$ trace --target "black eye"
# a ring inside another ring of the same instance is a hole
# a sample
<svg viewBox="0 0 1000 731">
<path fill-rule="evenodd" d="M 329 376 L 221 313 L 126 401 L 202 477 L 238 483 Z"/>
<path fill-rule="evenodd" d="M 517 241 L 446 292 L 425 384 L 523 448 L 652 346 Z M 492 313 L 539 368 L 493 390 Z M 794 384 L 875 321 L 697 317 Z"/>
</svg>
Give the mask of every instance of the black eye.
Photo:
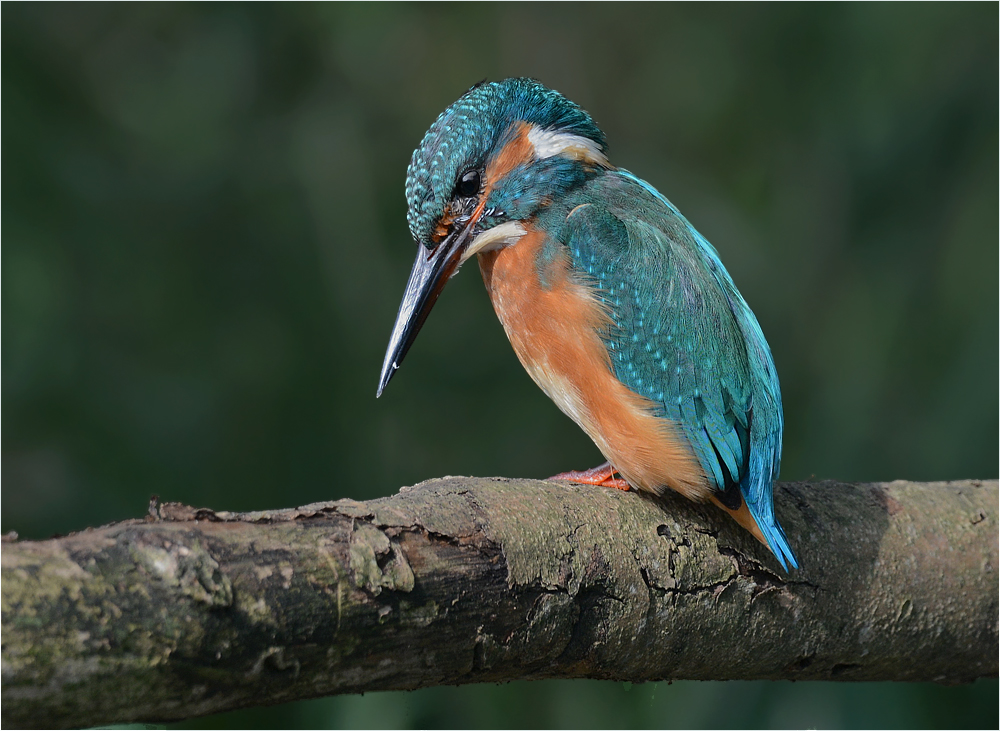
<svg viewBox="0 0 1000 731">
<path fill-rule="evenodd" d="M 473 197 L 480 191 L 481 181 L 481 177 L 479 171 L 475 170 L 469 170 L 462 175 L 457 186 L 457 194 L 462 197 L 469 198 Z"/>
</svg>

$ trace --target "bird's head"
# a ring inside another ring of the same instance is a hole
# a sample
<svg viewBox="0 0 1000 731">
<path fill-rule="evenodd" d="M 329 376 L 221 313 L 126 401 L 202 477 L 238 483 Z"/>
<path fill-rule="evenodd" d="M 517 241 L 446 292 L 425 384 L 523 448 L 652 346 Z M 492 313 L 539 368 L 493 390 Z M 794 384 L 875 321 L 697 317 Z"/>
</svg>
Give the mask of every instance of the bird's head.
<svg viewBox="0 0 1000 731">
<path fill-rule="evenodd" d="M 514 244 L 526 231 L 524 224 L 546 205 L 607 166 L 605 136 L 585 111 L 558 93 L 531 79 L 513 78 L 504 81 L 477 84 L 439 116 L 412 155 L 406 177 L 407 221 L 417 246 L 417 254 L 391 336 L 379 383 L 379 396 L 398 367 L 447 281 L 471 255 Z"/>
</svg>

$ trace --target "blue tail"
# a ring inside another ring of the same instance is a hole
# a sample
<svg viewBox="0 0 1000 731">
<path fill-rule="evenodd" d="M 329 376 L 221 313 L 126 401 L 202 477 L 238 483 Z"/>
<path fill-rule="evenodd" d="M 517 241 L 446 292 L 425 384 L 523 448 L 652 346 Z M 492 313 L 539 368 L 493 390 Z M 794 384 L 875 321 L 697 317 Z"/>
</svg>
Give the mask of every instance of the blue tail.
<svg viewBox="0 0 1000 731">
<path fill-rule="evenodd" d="M 773 508 L 768 511 L 769 515 L 764 516 L 762 511 L 747 499 L 747 507 L 765 538 L 769 548 L 778 560 L 785 571 L 789 571 L 789 563 L 791 567 L 798 570 L 799 566 L 792 550 L 789 545 L 784 532 L 773 515 Z"/>
</svg>

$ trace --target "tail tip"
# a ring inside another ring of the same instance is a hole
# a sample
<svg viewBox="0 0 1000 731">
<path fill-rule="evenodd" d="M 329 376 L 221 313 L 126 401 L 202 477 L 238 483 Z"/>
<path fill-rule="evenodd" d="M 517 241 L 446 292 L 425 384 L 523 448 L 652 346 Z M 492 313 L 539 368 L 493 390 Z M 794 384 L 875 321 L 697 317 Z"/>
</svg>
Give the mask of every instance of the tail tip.
<svg viewBox="0 0 1000 731">
<path fill-rule="evenodd" d="M 789 566 L 793 569 L 799 569 L 799 565 L 795 556 L 791 548 L 788 543 L 783 531 L 776 522 L 762 530 L 767 540 L 768 546 L 786 572 L 790 571 Z"/>
</svg>

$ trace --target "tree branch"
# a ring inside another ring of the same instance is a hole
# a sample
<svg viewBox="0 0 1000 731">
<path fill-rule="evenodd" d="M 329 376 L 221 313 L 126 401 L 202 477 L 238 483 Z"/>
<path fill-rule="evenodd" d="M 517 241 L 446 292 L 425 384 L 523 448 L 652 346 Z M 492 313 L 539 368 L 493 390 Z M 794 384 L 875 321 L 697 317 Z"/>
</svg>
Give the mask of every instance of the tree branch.
<svg viewBox="0 0 1000 731">
<path fill-rule="evenodd" d="M 786 576 L 766 551 L 719 512 L 670 495 L 658 501 L 619 491 L 527 480 L 447 478 L 405 489 L 392 497 L 366 502 L 343 500 L 284 511 L 230 514 L 166 503 L 148 517 L 45 541 L 5 542 L 2 549 L 2 719 L 5 727 L 73 727 L 133 721 L 175 720 L 242 707 L 331 694 L 529 678 L 584 677 L 639 681 L 666 679 L 927 680 L 955 683 L 998 674 L 998 490 L 996 480 L 941 483 L 782 483 L 776 491 L 780 518 L 804 568 Z"/>
</svg>

